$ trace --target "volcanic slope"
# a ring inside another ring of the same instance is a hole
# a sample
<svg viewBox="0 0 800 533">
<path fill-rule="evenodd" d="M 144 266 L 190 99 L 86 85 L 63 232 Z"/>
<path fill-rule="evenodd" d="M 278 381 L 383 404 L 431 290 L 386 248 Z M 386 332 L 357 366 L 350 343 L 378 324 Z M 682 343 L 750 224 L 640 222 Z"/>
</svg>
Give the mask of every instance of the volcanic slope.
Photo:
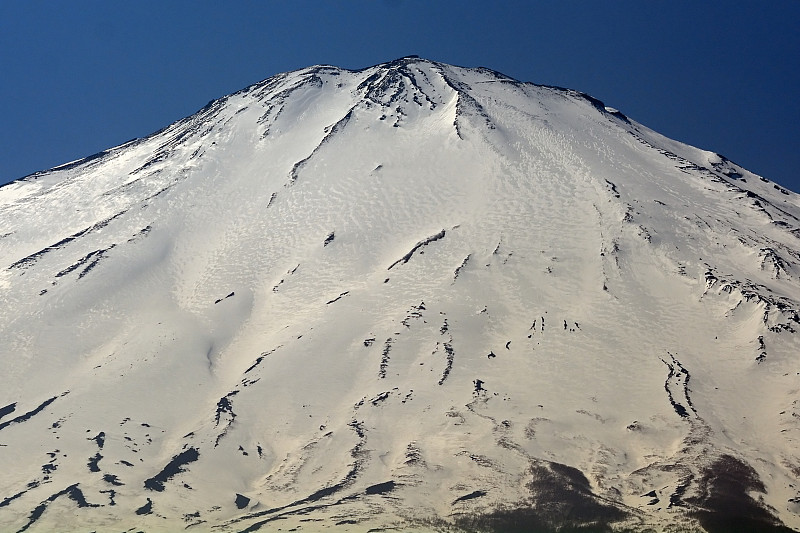
<svg viewBox="0 0 800 533">
<path fill-rule="evenodd" d="M 410 57 L 358 71 L 319 66 L 278 75 L 218 101 L 153 135 L 3 186 L 0 197 L 0 530 L 11 531 L 83 530 L 216 531 L 367 529 L 502 531 L 566 528 L 785 531 L 800 529 L 800 317 L 800 197 L 720 156 L 667 139 L 581 92 L 520 82 L 485 68 L 462 68 Z"/>
</svg>

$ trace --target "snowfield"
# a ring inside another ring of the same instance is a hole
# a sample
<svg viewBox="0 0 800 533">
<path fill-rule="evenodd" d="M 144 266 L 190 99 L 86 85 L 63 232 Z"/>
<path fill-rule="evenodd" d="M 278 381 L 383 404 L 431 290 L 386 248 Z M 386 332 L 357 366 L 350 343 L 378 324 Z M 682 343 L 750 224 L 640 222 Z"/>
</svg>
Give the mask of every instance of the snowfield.
<svg viewBox="0 0 800 533">
<path fill-rule="evenodd" d="M 0 531 L 221 531 L 331 530 L 474 531 L 551 530 L 567 526 L 610 530 L 800 531 L 800 197 L 716 154 L 668 139 L 581 92 L 520 82 L 485 68 L 462 68 L 410 57 L 355 72 L 323 65 L 278 75 L 220 100 L 150 136 L 0 187 L 0 482 Z"/>
</svg>

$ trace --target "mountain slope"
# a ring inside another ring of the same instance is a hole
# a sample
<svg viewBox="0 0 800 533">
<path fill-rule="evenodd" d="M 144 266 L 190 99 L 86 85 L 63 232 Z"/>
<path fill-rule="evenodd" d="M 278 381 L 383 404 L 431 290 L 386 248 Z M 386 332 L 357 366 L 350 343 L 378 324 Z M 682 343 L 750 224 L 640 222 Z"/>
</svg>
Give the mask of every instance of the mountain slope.
<svg viewBox="0 0 800 533">
<path fill-rule="evenodd" d="M 798 431 L 800 267 L 800 198 L 716 155 L 669 140 L 580 92 L 522 83 L 487 69 L 467 69 L 409 57 L 355 72 L 322 65 L 279 75 L 217 101 L 160 133 L 0 187 L 0 336 L 3 340 L 0 371 L 0 527 L 7 530 L 94 529 L 249 531 L 301 525 L 307 530 L 401 527 L 508 530 L 514 519 L 538 527 L 694 528 L 727 532 L 732 518 L 745 527 L 779 531 L 800 528 Z"/>
</svg>

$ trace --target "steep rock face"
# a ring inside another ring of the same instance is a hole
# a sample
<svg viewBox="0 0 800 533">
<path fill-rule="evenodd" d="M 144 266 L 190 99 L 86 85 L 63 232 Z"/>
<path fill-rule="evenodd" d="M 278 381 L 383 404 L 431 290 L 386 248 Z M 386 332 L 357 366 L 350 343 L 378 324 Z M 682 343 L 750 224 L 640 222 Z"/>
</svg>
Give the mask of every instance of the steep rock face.
<svg viewBox="0 0 800 533">
<path fill-rule="evenodd" d="M 800 199 L 794 194 L 715 155 L 665 138 L 581 92 L 521 83 L 490 70 L 460 68 L 411 57 L 354 72 L 323 65 L 276 76 L 206 106 L 202 111 L 151 136 L 0 187 L 0 472 L 0 527 L 4 530 L 123 529 L 249 531 L 297 525 L 316 530 L 402 526 L 405 530 L 591 527 L 595 530 L 676 526 L 726 532 L 736 523 L 775 532 L 800 527 L 799 434 Z"/>
</svg>

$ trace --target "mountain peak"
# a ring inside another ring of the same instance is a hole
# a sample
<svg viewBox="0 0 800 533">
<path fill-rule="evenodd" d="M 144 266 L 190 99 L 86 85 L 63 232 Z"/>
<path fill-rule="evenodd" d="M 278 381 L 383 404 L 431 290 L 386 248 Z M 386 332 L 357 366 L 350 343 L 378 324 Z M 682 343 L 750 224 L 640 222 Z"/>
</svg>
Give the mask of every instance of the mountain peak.
<svg viewBox="0 0 800 533">
<path fill-rule="evenodd" d="M 4 351 L 0 361 L 0 530 L 213 527 L 222 531 L 265 530 L 278 519 L 284 527 L 381 528 L 507 531 L 514 524 L 541 531 L 567 528 L 720 530 L 733 518 L 754 530 L 800 529 L 797 382 L 800 318 L 800 199 L 721 156 L 668 139 L 579 91 L 519 82 L 489 69 L 460 67 L 409 56 L 356 71 L 325 65 L 279 74 L 222 99 L 146 138 L 0 187 L 0 333 Z"/>
</svg>

